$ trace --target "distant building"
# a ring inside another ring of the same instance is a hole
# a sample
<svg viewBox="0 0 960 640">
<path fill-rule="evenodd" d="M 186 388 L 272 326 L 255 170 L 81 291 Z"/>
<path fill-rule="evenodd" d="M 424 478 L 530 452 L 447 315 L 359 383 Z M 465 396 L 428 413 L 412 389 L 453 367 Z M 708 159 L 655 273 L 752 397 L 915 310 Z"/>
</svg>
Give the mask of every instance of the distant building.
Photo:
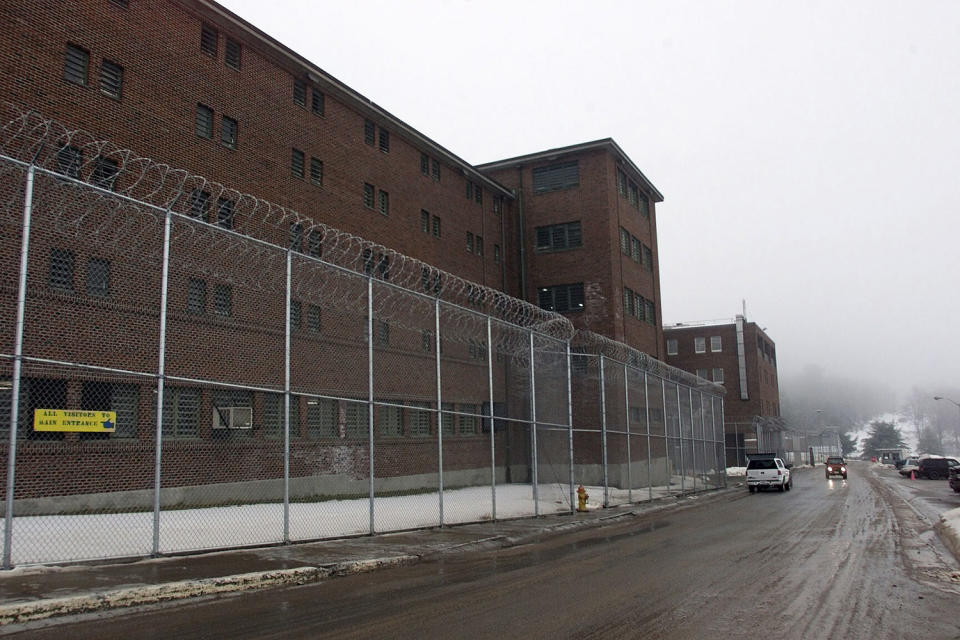
<svg viewBox="0 0 960 640">
<path fill-rule="evenodd" d="M 780 414 L 780 404 L 775 344 L 757 323 L 747 321 L 744 316 L 738 315 L 734 320 L 711 322 L 686 322 L 664 327 L 666 361 L 671 365 L 725 386 L 727 391 L 724 401 L 724 415 L 728 466 L 738 466 L 744 462 L 744 453 L 760 449 L 775 450 L 783 424 Z"/>
</svg>

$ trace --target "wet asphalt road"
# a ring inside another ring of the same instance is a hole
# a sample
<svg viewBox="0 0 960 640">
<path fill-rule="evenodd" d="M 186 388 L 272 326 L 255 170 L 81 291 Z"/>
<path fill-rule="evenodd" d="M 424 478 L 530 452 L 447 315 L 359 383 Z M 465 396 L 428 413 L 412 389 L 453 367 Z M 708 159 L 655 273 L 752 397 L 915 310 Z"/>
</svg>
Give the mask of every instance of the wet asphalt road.
<svg viewBox="0 0 960 640">
<path fill-rule="evenodd" d="M 882 470 L 854 463 L 847 480 L 825 481 L 821 469 L 797 471 L 793 491 L 750 494 L 745 489 L 699 505 L 637 517 L 613 526 L 581 532 L 514 549 L 449 556 L 421 564 L 331 580 L 324 583 L 146 610 L 89 616 L 24 630 L 23 638 L 506 638 L 691 638 L 739 636 L 774 638 L 960 638 L 960 589 L 956 561 L 944 554 L 927 521 L 906 505 Z"/>
</svg>

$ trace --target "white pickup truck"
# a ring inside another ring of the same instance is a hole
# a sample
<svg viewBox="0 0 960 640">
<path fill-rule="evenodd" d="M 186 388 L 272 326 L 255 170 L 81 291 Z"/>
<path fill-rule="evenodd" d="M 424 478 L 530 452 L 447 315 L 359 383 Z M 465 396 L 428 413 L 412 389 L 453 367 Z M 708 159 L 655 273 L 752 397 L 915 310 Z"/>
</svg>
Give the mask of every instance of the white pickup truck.
<svg viewBox="0 0 960 640">
<path fill-rule="evenodd" d="M 746 470 L 746 482 L 748 489 L 751 493 L 764 488 L 775 487 L 781 492 L 792 488 L 792 479 L 790 469 L 784 464 L 783 460 L 773 454 L 748 454 L 750 458 Z"/>
</svg>

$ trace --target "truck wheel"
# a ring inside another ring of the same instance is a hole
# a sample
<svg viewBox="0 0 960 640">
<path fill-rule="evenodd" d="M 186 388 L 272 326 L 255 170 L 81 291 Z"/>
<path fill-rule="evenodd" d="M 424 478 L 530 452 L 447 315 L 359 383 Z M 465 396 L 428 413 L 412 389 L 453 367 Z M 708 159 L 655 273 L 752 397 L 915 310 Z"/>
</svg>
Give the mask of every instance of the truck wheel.
<svg viewBox="0 0 960 640">
<path fill-rule="evenodd" d="M 779 492 L 783 492 L 785 489 L 785 485 L 784 483 L 780 483 L 782 484 L 778 485 L 778 490 Z"/>
<path fill-rule="evenodd" d="M 756 491 L 756 487 L 752 486 L 748 486 L 748 489 L 750 493 L 754 493 Z"/>
</svg>

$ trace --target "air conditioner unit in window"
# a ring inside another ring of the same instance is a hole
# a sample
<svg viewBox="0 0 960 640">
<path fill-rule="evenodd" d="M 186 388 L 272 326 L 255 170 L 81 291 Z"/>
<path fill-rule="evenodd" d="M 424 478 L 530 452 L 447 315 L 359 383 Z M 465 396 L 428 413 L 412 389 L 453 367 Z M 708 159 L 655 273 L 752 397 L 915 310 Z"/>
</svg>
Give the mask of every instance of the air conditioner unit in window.
<svg viewBox="0 0 960 640">
<path fill-rule="evenodd" d="M 252 429 L 252 407 L 214 407 L 212 412 L 213 414 L 213 429 Z"/>
</svg>

